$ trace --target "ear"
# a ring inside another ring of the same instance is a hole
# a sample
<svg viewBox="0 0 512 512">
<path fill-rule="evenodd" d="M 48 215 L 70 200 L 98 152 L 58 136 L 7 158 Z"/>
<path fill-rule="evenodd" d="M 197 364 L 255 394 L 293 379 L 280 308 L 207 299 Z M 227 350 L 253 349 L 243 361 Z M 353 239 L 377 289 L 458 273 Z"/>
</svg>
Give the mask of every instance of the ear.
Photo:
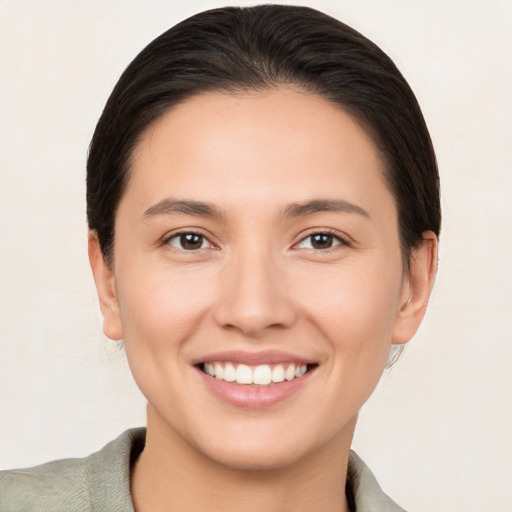
<svg viewBox="0 0 512 512">
<path fill-rule="evenodd" d="M 113 340 L 122 340 L 123 334 L 119 306 L 116 294 L 115 281 L 113 269 L 106 261 L 102 252 L 98 238 L 94 231 L 90 231 L 88 238 L 88 247 L 89 259 L 95 282 L 101 310 L 103 317 L 103 330 L 106 336 Z"/>
<path fill-rule="evenodd" d="M 394 323 L 392 339 L 392 344 L 403 344 L 409 341 L 417 331 L 424 317 L 437 270 L 437 256 L 438 246 L 436 234 L 427 230 L 423 235 L 423 239 L 420 245 L 412 251 L 408 274 L 404 276 L 404 283 L 402 293 L 402 301 Z"/>
</svg>

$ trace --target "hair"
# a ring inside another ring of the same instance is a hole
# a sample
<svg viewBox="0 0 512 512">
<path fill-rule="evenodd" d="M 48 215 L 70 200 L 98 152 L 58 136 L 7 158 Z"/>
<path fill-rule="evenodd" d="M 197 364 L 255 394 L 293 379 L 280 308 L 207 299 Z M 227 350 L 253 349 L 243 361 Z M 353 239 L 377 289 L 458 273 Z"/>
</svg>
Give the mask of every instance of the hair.
<svg viewBox="0 0 512 512">
<path fill-rule="evenodd" d="M 106 261 L 111 264 L 113 256 L 115 215 L 129 178 L 131 158 L 135 148 L 148 127 L 177 104 L 193 96 L 206 92 L 240 93 L 289 86 L 321 96 L 344 109 L 363 127 L 375 144 L 383 163 L 384 177 L 397 205 L 400 243 L 404 263 L 407 268 L 412 250 L 420 243 L 424 232 L 430 230 L 439 235 L 441 220 L 438 171 L 433 146 L 418 103 L 409 85 L 388 56 L 371 41 L 347 25 L 312 8 L 282 5 L 261 5 L 247 8 L 229 7 L 205 11 L 183 21 L 156 38 L 131 62 L 120 78 L 109 98 L 97 125 L 90 145 L 87 166 L 87 213 L 89 228 L 97 234 Z"/>
</svg>

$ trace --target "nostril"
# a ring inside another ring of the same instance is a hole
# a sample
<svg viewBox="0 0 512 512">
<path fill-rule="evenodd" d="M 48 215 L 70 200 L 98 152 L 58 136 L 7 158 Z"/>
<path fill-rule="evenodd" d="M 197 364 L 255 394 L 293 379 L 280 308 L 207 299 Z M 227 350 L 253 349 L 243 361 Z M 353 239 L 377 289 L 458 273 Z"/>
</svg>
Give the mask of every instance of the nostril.
<svg viewBox="0 0 512 512">
<path fill-rule="evenodd" d="M 290 305 L 267 304 L 259 309 L 254 309 L 245 308 L 240 304 L 234 305 L 224 305 L 216 311 L 216 317 L 217 323 L 224 329 L 235 331 L 239 331 L 251 337 L 257 337 L 271 329 L 285 329 L 289 327 L 294 323 L 295 317 L 295 313 Z"/>
</svg>

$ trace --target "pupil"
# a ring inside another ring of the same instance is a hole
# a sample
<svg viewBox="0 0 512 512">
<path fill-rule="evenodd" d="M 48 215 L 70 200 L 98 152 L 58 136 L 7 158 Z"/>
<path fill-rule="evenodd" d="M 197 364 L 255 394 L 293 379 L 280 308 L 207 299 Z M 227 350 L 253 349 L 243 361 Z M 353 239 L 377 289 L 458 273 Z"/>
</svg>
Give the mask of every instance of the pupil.
<svg viewBox="0 0 512 512">
<path fill-rule="evenodd" d="M 180 235 L 180 240 L 181 246 L 185 249 L 189 250 L 198 249 L 202 247 L 203 237 L 200 235 L 192 233 L 187 234 Z"/>
<path fill-rule="evenodd" d="M 322 249 L 331 247 L 333 239 L 332 235 L 326 234 L 315 234 L 312 238 L 312 246 L 317 249 Z"/>
</svg>

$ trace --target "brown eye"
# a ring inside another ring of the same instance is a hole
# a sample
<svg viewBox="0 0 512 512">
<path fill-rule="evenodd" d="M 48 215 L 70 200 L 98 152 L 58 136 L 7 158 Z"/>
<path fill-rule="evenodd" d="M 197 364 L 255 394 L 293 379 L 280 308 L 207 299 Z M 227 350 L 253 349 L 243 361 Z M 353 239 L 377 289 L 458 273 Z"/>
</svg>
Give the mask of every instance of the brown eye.
<svg viewBox="0 0 512 512">
<path fill-rule="evenodd" d="M 202 235 L 195 233 L 181 233 L 171 237 L 168 241 L 169 245 L 176 248 L 188 251 L 192 251 L 204 248 L 209 246 L 208 240 Z"/>
<path fill-rule="evenodd" d="M 327 233 L 315 233 L 304 238 L 297 246 L 299 248 L 307 249 L 324 250 L 329 249 L 342 243 L 343 243 L 341 239 L 334 235 Z"/>
<path fill-rule="evenodd" d="M 333 236 L 328 234 L 321 233 L 317 234 L 311 236 L 311 244 L 313 248 L 318 249 L 324 249 L 332 247 L 333 243 Z"/>
</svg>

